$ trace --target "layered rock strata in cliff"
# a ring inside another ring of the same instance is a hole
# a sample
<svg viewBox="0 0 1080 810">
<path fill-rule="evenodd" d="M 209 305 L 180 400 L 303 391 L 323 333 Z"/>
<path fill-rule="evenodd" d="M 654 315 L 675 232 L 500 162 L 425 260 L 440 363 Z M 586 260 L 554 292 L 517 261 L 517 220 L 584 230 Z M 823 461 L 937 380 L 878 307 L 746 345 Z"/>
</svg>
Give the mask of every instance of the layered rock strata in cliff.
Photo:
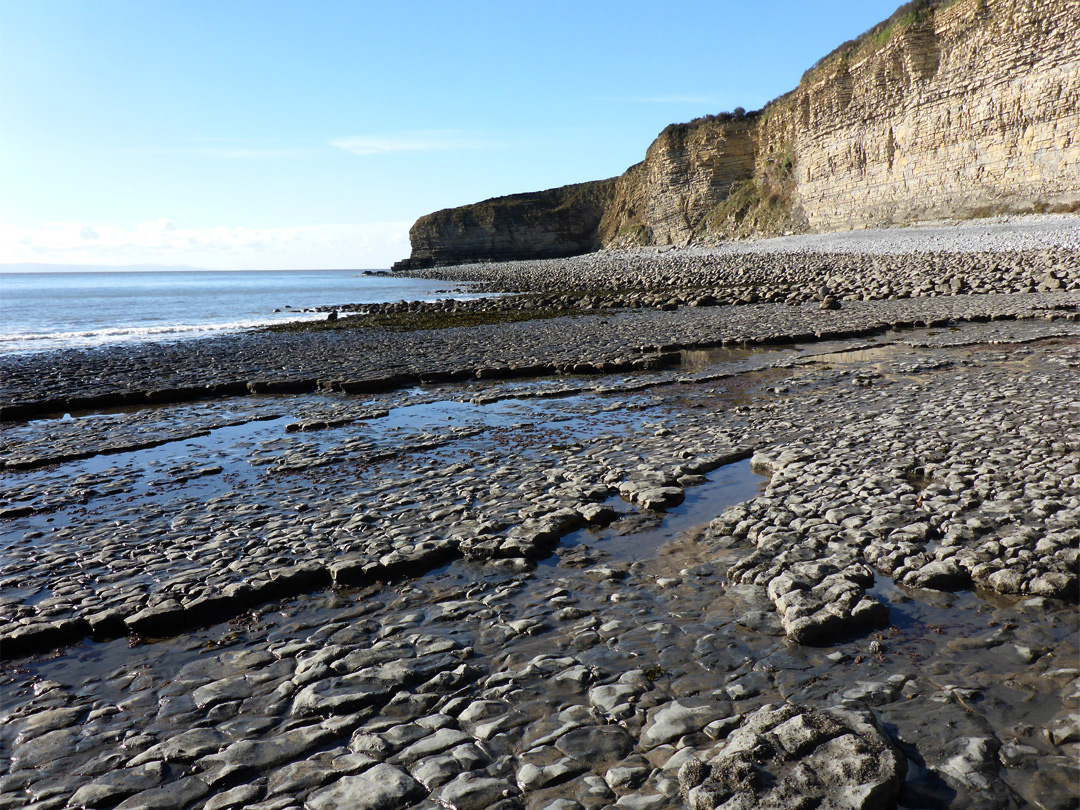
<svg viewBox="0 0 1080 810">
<path fill-rule="evenodd" d="M 1075 206 L 1080 200 L 1080 5 L 1076 0 L 961 0 L 894 24 L 859 46 L 837 55 L 806 75 L 798 89 L 769 107 L 759 133 L 758 169 L 764 160 L 790 149 L 793 154 L 794 203 L 803 210 L 810 230 L 821 231 L 940 218 L 965 218 L 992 213 Z"/>
<path fill-rule="evenodd" d="M 475 261 L 494 261 L 515 259 L 558 258 L 586 253 L 601 247 L 598 232 L 599 223 L 614 191 L 614 179 L 560 187 L 544 191 L 500 197 L 463 207 L 441 210 L 420 218 L 410 231 L 412 254 L 409 260 L 396 264 L 394 269 L 410 269 Z"/>
<path fill-rule="evenodd" d="M 805 74 L 799 87 L 755 113 L 713 116 L 666 128 L 650 146 L 643 161 L 613 180 L 497 199 L 421 217 L 411 231 L 413 257 L 399 266 L 577 255 L 599 248 L 715 242 L 728 238 L 804 231 L 817 232 L 1012 212 L 1077 210 L 1080 201 L 1080 6 L 1076 0 L 916 0 L 856 40 L 839 47 Z"/>
<path fill-rule="evenodd" d="M 757 115 L 710 117 L 694 124 L 672 125 L 666 128 L 648 149 L 645 160 L 629 169 L 615 181 L 614 195 L 600 224 L 600 241 L 606 247 L 679 244 L 686 243 L 705 216 L 728 194 L 732 186 L 753 177 L 755 170 L 755 132 Z"/>
</svg>

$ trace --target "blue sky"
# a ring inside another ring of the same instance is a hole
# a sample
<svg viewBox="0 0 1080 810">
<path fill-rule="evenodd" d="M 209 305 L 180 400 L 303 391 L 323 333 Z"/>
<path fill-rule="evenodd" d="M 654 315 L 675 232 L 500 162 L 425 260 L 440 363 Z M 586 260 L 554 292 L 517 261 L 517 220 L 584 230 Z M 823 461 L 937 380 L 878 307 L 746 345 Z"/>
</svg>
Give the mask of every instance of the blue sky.
<svg viewBox="0 0 1080 810">
<path fill-rule="evenodd" d="M 271 0 L 0 0 L 0 262 L 189 265 L 221 269 L 378 268 L 409 255 L 407 229 L 421 214 L 486 198 L 618 175 L 638 160 L 664 125 L 741 106 L 752 110 L 797 85 L 802 72 L 827 52 L 888 16 L 898 3 L 861 0 L 726 2 L 536 2 L 275 2 Z"/>
</svg>

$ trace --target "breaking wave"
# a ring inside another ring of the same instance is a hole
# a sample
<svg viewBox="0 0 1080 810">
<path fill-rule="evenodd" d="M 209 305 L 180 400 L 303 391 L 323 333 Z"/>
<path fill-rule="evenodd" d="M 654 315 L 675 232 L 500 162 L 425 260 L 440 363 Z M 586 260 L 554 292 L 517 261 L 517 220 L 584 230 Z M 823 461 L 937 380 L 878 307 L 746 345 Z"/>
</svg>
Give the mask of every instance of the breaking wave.
<svg viewBox="0 0 1080 810">
<path fill-rule="evenodd" d="M 191 324 L 174 324 L 147 326 L 131 326 L 83 330 L 13 333 L 0 335 L 0 352 L 7 354 L 27 354 L 42 351 L 73 348 L 83 349 L 103 347 L 136 342 L 159 342 L 234 333 L 253 328 L 288 321 L 312 320 L 326 318 L 325 313 L 312 313 L 290 312 L 286 317 L 246 320 L 223 323 Z"/>
</svg>

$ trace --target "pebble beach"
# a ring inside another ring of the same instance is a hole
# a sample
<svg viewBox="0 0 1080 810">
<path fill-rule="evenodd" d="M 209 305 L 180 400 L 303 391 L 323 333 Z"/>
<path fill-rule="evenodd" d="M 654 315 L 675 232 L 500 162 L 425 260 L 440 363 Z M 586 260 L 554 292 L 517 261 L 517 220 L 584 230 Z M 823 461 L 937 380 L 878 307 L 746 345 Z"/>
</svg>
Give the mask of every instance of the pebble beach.
<svg viewBox="0 0 1080 810">
<path fill-rule="evenodd" d="M 0 358 L 0 560 L 0 807 L 210 810 L 727 808 L 1075 808 L 1080 802 L 1080 220 L 1075 214 L 804 237 L 704 248 L 668 248 L 416 271 L 500 295 L 472 300 L 326 307 L 332 326 Z"/>
</svg>

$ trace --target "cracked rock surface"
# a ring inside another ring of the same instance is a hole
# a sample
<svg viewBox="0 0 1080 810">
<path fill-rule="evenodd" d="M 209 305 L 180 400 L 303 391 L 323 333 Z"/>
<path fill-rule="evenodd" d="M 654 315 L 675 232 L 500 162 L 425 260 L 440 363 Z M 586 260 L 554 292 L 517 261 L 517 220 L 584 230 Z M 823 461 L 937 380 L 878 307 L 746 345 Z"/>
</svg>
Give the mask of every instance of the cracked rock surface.
<svg viewBox="0 0 1080 810">
<path fill-rule="evenodd" d="M 1054 808 L 1074 806 L 1080 752 L 1077 582 L 1080 521 L 1080 326 L 1031 306 L 1071 292 L 994 299 L 1020 319 L 945 325 L 778 345 L 686 349 L 666 368 L 516 380 L 486 379 L 362 394 L 331 391 L 227 398 L 5 425 L 0 550 L 0 808 L 259 808 L 729 808 Z M 914 321 L 988 301 L 905 300 Z M 674 332 L 706 328 L 687 308 L 661 314 Z M 849 301 L 838 311 L 806 308 L 810 327 L 854 313 Z M 654 330 L 642 344 L 678 343 Z"/>
</svg>

